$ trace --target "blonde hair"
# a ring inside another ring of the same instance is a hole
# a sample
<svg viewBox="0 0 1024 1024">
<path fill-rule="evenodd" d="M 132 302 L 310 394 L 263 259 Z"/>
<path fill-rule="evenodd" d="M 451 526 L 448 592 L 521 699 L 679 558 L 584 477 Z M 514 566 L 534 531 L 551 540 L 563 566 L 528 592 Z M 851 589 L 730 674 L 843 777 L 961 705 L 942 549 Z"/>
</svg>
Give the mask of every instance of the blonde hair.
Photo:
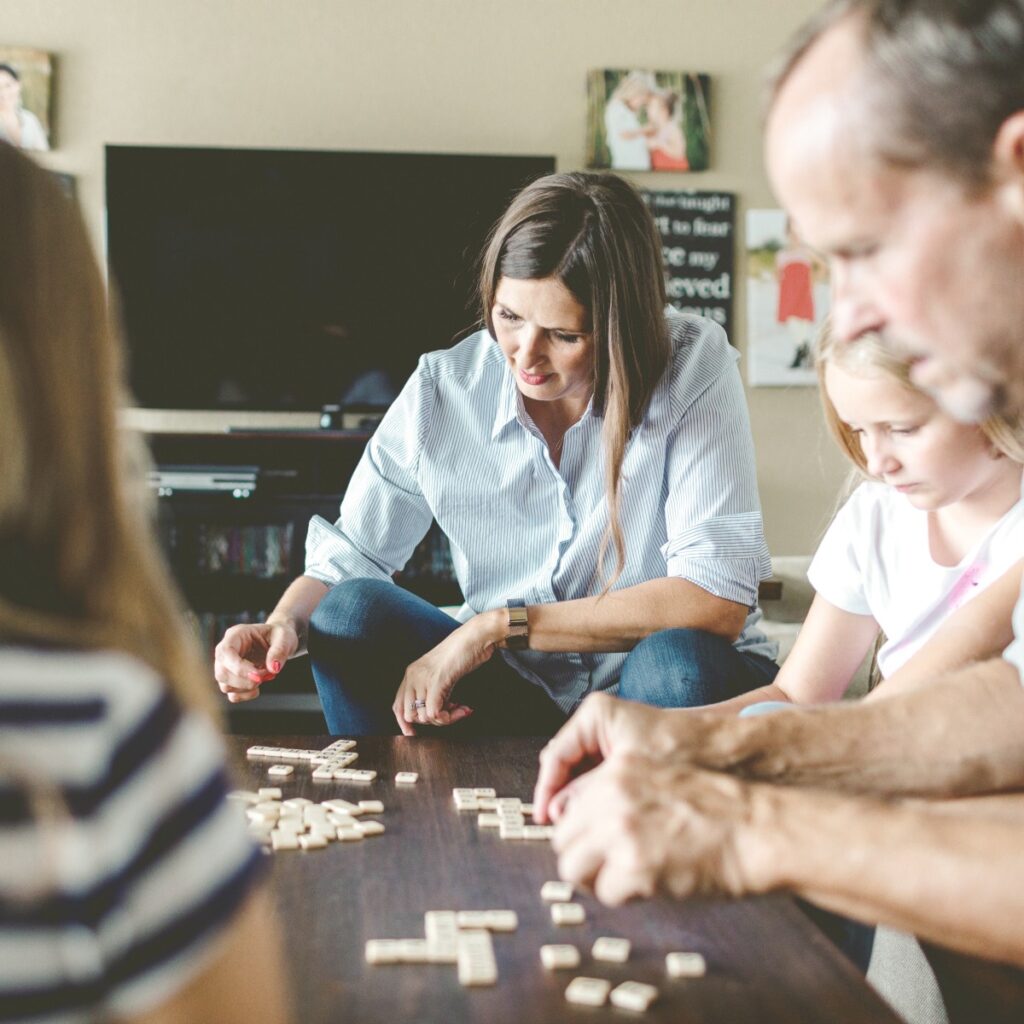
<svg viewBox="0 0 1024 1024">
<path fill-rule="evenodd" d="M 0 643 L 80 649 L 112 649 L 136 656 L 163 676 L 184 705 L 212 707 L 212 695 L 205 685 L 199 654 L 157 547 L 149 515 L 142 512 L 144 479 L 127 471 L 144 463 L 140 439 L 120 433 L 116 422 L 118 401 L 124 397 L 122 355 L 106 300 L 103 282 L 78 210 L 48 174 L 7 144 L 0 144 L 0 188 L 5 212 L 0 220 L 0 566 Z"/>
<path fill-rule="evenodd" d="M 627 102 L 632 98 L 640 98 L 656 91 L 658 87 L 655 80 L 655 76 L 649 71 L 631 70 L 619 80 L 609 98 Z"/>
<path fill-rule="evenodd" d="M 825 382 L 826 367 L 830 362 L 858 376 L 882 375 L 888 377 L 910 391 L 930 397 L 913 383 L 910 376 L 910 364 L 898 355 L 875 333 L 868 333 L 853 341 L 837 340 L 826 320 L 815 342 L 814 358 L 825 421 L 831 434 L 839 447 L 856 468 L 860 477 L 872 479 L 858 438 L 840 418 L 828 394 Z M 978 425 L 994 451 L 1018 463 L 1024 463 L 1024 426 L 1019 416 L 993 415 Z"/>
</svg>

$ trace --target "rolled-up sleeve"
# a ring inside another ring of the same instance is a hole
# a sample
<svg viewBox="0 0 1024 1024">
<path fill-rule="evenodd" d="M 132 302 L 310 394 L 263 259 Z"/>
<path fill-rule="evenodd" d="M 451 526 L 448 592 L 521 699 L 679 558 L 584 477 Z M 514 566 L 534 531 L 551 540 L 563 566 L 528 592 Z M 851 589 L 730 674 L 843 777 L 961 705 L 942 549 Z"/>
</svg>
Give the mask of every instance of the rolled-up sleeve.
<svg viewBox="0 0 1024 1024">
<path fill-rule="evenodd" d="M 348 579 L 369 577 L 388 580 L 406 564 L 415 547 L 429 529 L 433 516 L 416 477 L 421 453 L 429 428 L 434 385 L 424 357 L 370 440 L 351 479 L 342 502 L 338 520 L 332 525 L 321 517 L 313 516 L 307 536 L 305 574 L 331 586 Z"/>
<path fill-rule="evenodd" d="M 666 466 L 668 496 L 665 508 L 667 542 L 662 550 L 668 576 L 684 578 L 716 596 L 753 608 L 757 604 L 758 582 L 771 576 L 771 563 L 765 540 L 757 487 L 755 460 L 747 407 L 738 371 L 733 363 L 719 374 L 683 413 L 671 440 Z"/>
</svg>

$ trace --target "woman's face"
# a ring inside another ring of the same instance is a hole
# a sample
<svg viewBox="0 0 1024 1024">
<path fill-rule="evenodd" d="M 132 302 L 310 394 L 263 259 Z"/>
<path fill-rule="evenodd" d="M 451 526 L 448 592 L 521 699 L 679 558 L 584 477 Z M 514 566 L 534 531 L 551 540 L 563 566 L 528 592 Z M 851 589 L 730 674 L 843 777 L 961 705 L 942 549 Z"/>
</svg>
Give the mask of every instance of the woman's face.
<svg viewBox="0 0 1024 1024">
<path fill-rule="evenodd" d="M 20 82 L 16 79 L 7 71 L 0 71 L 0 109 L 14 109 L 19 105 L 21 91 Z"/>
<path fill-rule="evenodd" d="M 495 336 L 524 398 L 545 402 L 569 399 L 586 403 L 592 394 L 593 340 L 589 314 L 562 282 L 555 278 L 521 280 L 502 277 L 496 289 L 492 317 Z"/>
</svg>

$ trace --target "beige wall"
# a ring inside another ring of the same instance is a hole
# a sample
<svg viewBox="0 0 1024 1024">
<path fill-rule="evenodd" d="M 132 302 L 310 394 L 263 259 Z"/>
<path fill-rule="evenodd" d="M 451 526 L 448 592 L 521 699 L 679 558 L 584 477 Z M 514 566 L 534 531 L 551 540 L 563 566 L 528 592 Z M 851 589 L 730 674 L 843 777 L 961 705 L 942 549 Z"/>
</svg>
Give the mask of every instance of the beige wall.
<svg viewBox="0 0 1024 1024">
<path fill-rule="evenodd" d="M 57 55 L 56 128 L 59 148 L 47 158 L 49 165 L 75 174 L 91 228 L 99 241 L 103 217 L 103 143 L 128 143 L 556 154 L 560 170 L 582 166 L 587 69 L 632 66 L 708 71 L 713 77 L 714 171 L 691 175 L 636 175 L 646 186 L 723 189 L 738 193 L 740 242 L 745 209 L 774 205 L 760 162 L 759 75 L 766 62 L 796 24 L 818 5 L 813 0 L 445 0 L 3 0 L 3 44 L 45 47 Z M 812 551 L 830 510 L 844 468 L 822 432 L 813 389 L 754 389 L 749 394 L 768 540 L 774 554 Z M 744 296 L 740 280 L 735 297 L 734 341 L 745 349 Z M 164 417 L 163 424 L 187 427 L 193 421 Z"/>
</svg>

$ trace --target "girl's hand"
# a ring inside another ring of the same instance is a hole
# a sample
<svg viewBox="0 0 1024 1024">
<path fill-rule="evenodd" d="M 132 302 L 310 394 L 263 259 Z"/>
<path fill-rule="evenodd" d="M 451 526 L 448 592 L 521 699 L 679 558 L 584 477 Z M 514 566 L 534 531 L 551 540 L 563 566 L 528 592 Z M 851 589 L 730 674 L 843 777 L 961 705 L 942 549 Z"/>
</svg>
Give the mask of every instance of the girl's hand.
<svg viewBox="0 0 1024 1024">
<path fill-rule="evenodd" d="M 415 736 L 415 724 L 447 726 L 466 718 L 473 712 L 471 707 L 450 701 L 450 696 L 456 682 L 491 658 L 497 644 L 505 635 L 504 621 L 499 613 L 481 613 L 458 628 L 433 649 L 408 666 L 393 703 L 393 712 L 404 736 Z"/>
</svg>

